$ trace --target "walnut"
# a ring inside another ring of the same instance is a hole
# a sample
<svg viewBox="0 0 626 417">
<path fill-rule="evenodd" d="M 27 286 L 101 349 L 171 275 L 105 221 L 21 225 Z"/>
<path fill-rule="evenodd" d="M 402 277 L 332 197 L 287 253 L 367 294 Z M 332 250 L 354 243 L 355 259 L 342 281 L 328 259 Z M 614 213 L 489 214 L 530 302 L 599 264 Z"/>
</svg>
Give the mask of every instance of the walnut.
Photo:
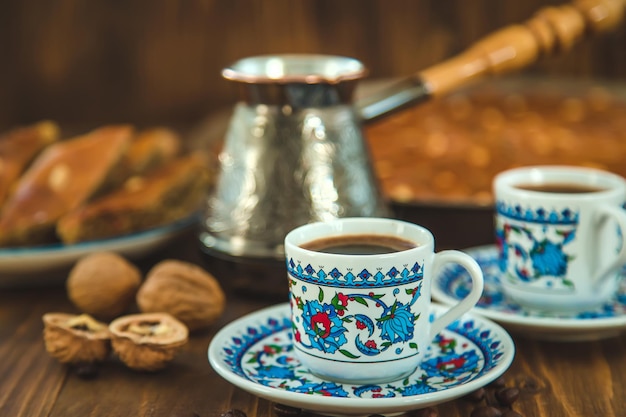
<svg viewBox="0 0 626 417">
<path fill-rule="evenodd" d="M 155 371 L 161 369 L 172 360 L 180 347 L 187 343 L 188 337 L 188 330 L 186 326 L 167 313 L 150 313 L 146 314 L 137 314 L 120 317 L 110 323 L 109 328 L 112 335 L 112 346 L 114 351 L 127 366 L 132 369 L 146 371 Z"/>
<path fill-rule="evenodd" d="M 141 283 L 141 274 L 139 269 L 117 254 L 110 252 L 96 252 L 79 260 L 70 272 L 66 284 L 69 298 L 77 308 L 84 312 L 100 318 L 110 319 L 116 317 L 125 312 L 132 302 Z"/>
<path fill-rule="evenodd" d="M 44 340 L 47 351 L 61 363 L 80 364 L 104 361 L 109 356 L 111 349 L 110 340 L 111 336 L 106 324 L 97 321 L 87 314 L 76 315 L 61 313 L 48 313 L 43 315 L 44 331 Z"/>
<path fill-rule="evenodd" d="M 154 266 L 148 273 L 145 281 L 137 293 L 137 304 L 142 312 L 167 312 L 186 324 L 191 331 L 207 327 L 213 323 L 223 312 L 225 304 L 225 295 L 217 280 L 210 274 L 198 266 L 185 262 L 173 260 L 165 260 Z"/>
</svg>

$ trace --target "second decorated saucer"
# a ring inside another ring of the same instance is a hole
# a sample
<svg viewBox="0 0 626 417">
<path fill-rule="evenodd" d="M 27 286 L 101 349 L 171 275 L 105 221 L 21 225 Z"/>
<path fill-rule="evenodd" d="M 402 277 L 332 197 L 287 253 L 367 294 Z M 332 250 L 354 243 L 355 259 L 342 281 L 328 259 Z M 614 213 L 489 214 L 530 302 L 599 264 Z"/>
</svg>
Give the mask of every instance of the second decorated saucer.
<svg viewBox="0 0 626 417">
<path fill-rule="evenodd" d="M 541 312 L 528 310 L 510 300 L 503 294 L 500 282 L 500 274 L 497 249 L 494 244 L 464 250 L 478 262 L 484 274 L 484 289 L 480 301 L 472 311 L 500 323 L 512 332 L 546 340 L 565 341 L 575 341 L 594 340 L 617 336 L 626 330 L 626 279 L 623 279 L 618 294 L 609 302 L 595 309 L 577 312 L 573 314 Z M 471 284 L 466 272 L 460 267 L 453 266 L 445 269 L 433 279 L 432 296 L 435 300 L 448 305 L 457 304 L 470 290 Z"/>
</svg>

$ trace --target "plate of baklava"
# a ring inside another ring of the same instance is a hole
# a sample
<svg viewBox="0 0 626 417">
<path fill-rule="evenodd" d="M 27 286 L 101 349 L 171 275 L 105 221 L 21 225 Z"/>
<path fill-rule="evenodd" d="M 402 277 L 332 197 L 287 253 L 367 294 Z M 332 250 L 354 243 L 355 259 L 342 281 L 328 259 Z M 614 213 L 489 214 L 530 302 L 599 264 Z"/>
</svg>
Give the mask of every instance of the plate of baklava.
<svg viewBox="0 0 626 417">
<path fill-rule="evenodd" d="M 97 251 L 110 250 L 132 258 L 144 256 L 161 247 L 197 221 L 197 214 L 211 181 L 208 155 L 186 150 L 180 135 L 171 129 L 163 127 L 138 128 L 126 124 L 101 126 L 79 134 L 64 136 L 56 122 L 42 121 L 31 125 L 17 127 L 0 134 L 0 285 L 24 282 L 26 276 L 42 278 L 41 274 L 68 268 L 82 256 Z"/>
</svg>

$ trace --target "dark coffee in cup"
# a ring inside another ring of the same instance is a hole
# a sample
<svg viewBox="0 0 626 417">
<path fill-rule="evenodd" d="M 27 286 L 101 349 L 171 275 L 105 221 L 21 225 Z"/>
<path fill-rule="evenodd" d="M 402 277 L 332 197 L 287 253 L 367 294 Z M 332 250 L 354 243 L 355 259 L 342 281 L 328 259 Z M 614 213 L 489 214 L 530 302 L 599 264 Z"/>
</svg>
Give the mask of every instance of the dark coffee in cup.
<svg viewBox="0 0 626 417">
<path fill-rule="evenodd" d="M 531 191 L 548 193 L 567 194 L 578 194 L 599 192 L 605 190 L 604 188 L 581 184 L 565 183 L 547 183 L 545 184 L 521 184 L 515 185 L 515 188 Z"/>
<path fill-rule="evenodd" d="M 416 243 L 397 237 L 389 235 L 363 234 L 350 235 L 326 237 L 308 242 L 299 246 L 302 248 L 313 251 L 334 254 L 359 255 L 368 255 L 383 254 L 403 251 L 417 247 Z"/>
</svg>

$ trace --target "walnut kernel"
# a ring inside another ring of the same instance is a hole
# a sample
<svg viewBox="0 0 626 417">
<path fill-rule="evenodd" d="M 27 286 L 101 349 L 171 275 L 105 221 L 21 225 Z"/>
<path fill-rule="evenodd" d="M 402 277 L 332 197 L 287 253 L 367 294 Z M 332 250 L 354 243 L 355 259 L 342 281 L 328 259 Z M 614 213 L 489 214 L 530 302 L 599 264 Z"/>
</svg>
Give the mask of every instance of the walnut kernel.
<svg viewBox="0 0 626 417">
<path fill-rule="evenodd" d="M 61 363 L 80 364 L 104 361 L 109 356 L 111 348 L 110 343 L 111 336 L 106 324 L 97 321 L 89 315 L 74 315 L 62 313 L 48 313 L 43 315 L 44 329 L 44 340 L 47 352 Z"/>
<path fill-rule="evenodd" d="M 120 317 L 110 323 L 109 329 L 112 335 L 112 347 L 122 362 L 132 369 L 144 371 L 155 371 L 163 368 L 172 360 L 180 347 L 187 343 L 188 337 L 188 330 L 186 326 L 167 313 L 151 313 L 149 314 L 137 314 Z"/>
</svg>

